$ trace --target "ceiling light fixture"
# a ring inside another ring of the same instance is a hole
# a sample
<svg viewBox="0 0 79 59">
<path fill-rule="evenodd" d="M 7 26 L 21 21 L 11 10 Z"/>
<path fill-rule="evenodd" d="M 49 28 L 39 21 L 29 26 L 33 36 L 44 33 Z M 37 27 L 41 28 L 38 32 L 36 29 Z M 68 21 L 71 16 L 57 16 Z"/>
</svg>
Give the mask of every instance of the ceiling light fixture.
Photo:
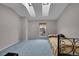
<svg viewBox="0 0 79 59">
<path fill-rule="evenodd" d="M 32 4 L 30 3 L 27 4 L 30 6 L 32 6 Z"/>
<path fill-rule="evenodd" d="M 43 5 L 48 5 L 50 3 L 43 3 Z"/>
</svg>

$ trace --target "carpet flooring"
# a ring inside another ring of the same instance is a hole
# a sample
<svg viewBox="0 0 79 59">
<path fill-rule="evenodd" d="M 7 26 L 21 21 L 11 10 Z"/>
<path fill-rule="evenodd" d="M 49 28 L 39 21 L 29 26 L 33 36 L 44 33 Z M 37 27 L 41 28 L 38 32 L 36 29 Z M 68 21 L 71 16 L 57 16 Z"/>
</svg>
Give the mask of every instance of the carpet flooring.
<svg viewBox="0 0 79 59">
<path fill-rule="evenodd" d="M 18 43 L 12 46 L 1 51 L 0 52 L 0 56 L 4 56 L 5 54 L 9 52 L 18 53 L 20 57 L 21 56 L 52 56 L 52 52 L 50 46 L 48 42 L 48 40 L 42 39 L 39 39 L 35 40 L 28 40 L 21 42 Z"/>
</svg>

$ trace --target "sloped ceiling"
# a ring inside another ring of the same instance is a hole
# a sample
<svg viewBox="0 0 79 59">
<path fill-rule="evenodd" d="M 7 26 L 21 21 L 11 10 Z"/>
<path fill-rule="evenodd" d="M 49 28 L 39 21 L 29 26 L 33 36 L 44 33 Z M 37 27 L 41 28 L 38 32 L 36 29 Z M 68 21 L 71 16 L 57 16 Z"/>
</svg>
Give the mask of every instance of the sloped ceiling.
<svg viewBox="0 0 79 59">
<path fill-rule="evenodd" d="M 42 16 L 42 3 L 32 3 L 36 16 L 34 17 L 30 16 L 30 15 L 26 7 L 26 6 L 23 5 L 23 3 L 3 3 L 3 5 L 7 5 L 5 6 L 12 8 L 19 16 L 23 17 L 27 17 L 29 21 L 30 20 L 57 20 L 60 15 L 61 15 L 64 10 L 68 5 L 68 3 L 51 3 L 49 11 L 48 16 Z"/>
</svg>

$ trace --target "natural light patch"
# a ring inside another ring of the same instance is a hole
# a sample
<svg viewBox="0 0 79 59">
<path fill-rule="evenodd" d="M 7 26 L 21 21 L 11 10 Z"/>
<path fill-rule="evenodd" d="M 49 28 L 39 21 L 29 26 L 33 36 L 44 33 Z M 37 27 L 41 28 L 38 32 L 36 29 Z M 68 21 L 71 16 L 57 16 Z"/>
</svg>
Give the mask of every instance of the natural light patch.
<svg viewBox="0 0 79 59">
<path fill-rule="evenodd" d="M 35 12 L 32 4 L 30 3 L 23 3 L 23 4 L 27 9 L 30 15 L 30 16 L 35 17 Z"/>
<path fill-rule="evenodd" d="M 45 37 L 46 35 L 46 28 L 47 26 L 46 25 L 48 24 L 44 23 L 39 23 L 40 30 L 39 35 L 40 33 L 40 37 Z"/>
<path fill-rule="evenodd" d="M 42 15 L 44 16 L 48 16 L 51 3 L 42 3 Z"/>
</svg>

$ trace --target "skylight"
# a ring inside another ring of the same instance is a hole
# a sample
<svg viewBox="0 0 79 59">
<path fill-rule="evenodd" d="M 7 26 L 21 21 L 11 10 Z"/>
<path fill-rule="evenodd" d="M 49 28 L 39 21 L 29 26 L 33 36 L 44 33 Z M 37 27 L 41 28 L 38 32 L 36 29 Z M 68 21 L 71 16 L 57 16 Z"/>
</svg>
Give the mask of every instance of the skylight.
<svg viewBox="0 0 79 59">
<path fill-rule="evenodd" d="M 50 7 L 51 4 L 49 3 L 42 3 L 42 16 L 48 16 Z"/>
<path fill-rule="evenodd" d="M 30 3 L 24 3 L 23 5 L 26 7 L 30 15 L 30 16 L 35 17 L 35 12 L 32 4 Z"/>
</svg>

